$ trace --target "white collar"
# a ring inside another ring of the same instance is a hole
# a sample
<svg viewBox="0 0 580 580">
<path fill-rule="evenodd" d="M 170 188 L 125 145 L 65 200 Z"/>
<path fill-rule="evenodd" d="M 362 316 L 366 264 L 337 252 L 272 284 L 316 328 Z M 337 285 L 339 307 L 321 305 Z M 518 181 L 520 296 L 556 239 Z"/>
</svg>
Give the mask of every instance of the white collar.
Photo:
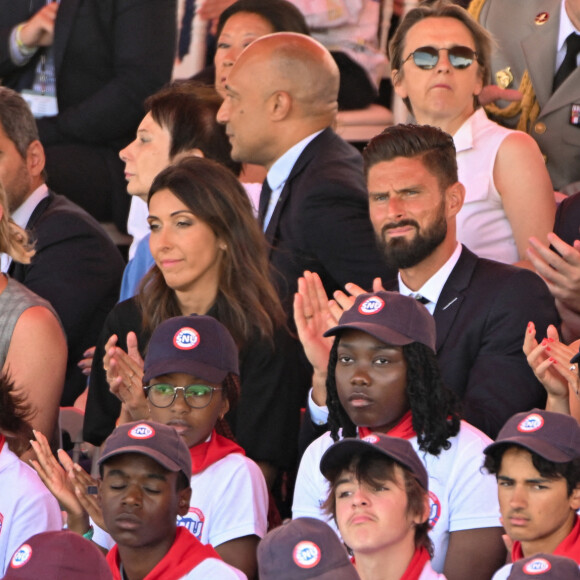
<svg viewBox="0 0 580 580">
<path fill-rule="evenodd" d="M 322 132 L 322 130 L 314 133 L 301 140 L 285 152 L 282 156 L 277 159 L 268 172 L 267 177 L 267 181 L 270 187 L 273 192 L 281 188 L 286 181 L 296 162 L 309 143 Z"/>
<path fill-rule="evenodd" d="M 414 291 L 408 288 L 401 279 L 400 272 L 398 276 L 399 292 L 403 295 L 407 296 L 419 294 L 430 301 L 432 308 L 428 308 L 432 314 L 436 304 L 447 280 L 460 257 L 462 250 L 462 245 L 457 243 L 455 250 L 443 266 L 430 278 L 426 281 L 418 291 Z"/>
<path fill-rule="evenodd" d="M 564 54 L 566 49 L 565 44 L 567 37 L 572 33 L 580 34 L 580 30 L 576 29 L 569 17 L 567 13 L 565 8 L 566 0 L 561 0 L 561 7 L 559 23 L 559 30 L 558 37 L 557 52 L 564 51 Z"/>
</svg>

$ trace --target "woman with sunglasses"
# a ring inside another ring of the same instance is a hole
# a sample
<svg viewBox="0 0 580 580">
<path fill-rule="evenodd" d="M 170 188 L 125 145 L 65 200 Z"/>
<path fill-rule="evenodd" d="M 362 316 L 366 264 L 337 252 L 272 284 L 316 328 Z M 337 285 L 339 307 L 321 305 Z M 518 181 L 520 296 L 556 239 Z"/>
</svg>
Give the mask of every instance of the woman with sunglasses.
<svg viewBox="0 0 580 580">
<path fill-rule="evenodd" d="M 457 239 L 481 257 L 532 267 L 527 258 L 528 239 L 533 236 L 543 240 L 552 229 L 555 212 L 553 189 L 541 153 L 534 140 L 527 134 L 506 129 L 489 120 L 478 102 L 478 95 L 489 81 L 491 44 L 490 35 L 462 8 L 443 0 L 430 5 L 422 5 L 410 11 L 400 24 L 389 46 L 393 87 L 419 123 L 438 127 L 452 135 L 455 141 L 460 180 L 466 187 L 465 203 L 457 218 Z"/>
<path fill-rule="evenodd" d="M 140 357 L 145 351 L 152 331 L 169 317 L 194 314 L 214 316 L 229 330 L 239 349 L 242 392 L 236 413 L 228 413 L 228 419 L 237 440 L 251 458 L 260 465 L 270 486 L 279 471 L 293 467 L 295 460 L 300 403 L 303 395 L 299 387 L 306 380 L 298 375 L 300 366 L 295 363 L 300 346 L 285 330 L 283 311 L 270 279 L 264 237 L 253 215 L 249 199 L 236 177 L 221 165 L 208 159 L 188 157 L 162 171 L 154 180 L 149 195 L 150 248 L 155 264 L 145 277 L 135 298 L 119 303 L 109 315 L 98 343 L 92 369 L 86 409 L 84 434 L 87 441 L 98 445 L 110 434 L 121 411 L 121 402 L 108 388 L 124 400 L 133 389 L 140 389 L 143 372 Z"/>
</svg>

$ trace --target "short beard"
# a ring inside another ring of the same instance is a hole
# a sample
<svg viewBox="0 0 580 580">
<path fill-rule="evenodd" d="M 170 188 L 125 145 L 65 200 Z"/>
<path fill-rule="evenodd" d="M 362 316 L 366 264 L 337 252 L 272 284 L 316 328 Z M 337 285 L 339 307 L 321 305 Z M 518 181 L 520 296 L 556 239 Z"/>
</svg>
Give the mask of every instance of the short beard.
<svg viewBox="0 0 580 580">
<path fill-rule="evenodd" d="M 434 251 L 445 239 L 447 232 L 447 224 L 443 202 L 434 222 L 422 232 L 417 221 L 405 219 L 395 223 L 385 224 L 381 230 L 381 234 L 378 240 L 379 246 L 382 250 L 387 263 L 390 267 L 401 269 L 407 269 L 415 266 L 431 255 Z M 386 233 L 389 228 L 408 226 L 415 227 L 417 232 L 414 238 L 410 240 L 401 237 L 386 241 Z"/>
</svg>

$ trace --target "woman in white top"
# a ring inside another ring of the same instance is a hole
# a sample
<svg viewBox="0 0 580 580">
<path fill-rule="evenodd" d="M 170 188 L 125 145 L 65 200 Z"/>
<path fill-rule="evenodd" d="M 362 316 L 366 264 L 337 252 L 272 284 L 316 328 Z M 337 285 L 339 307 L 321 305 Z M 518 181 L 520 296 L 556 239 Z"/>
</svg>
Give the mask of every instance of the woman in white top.
<svg viewBox="0 0 580 580">
<path fill-rule="evenodd" d="M 478 96 L 489 81 L 491 44 L 490 35 L 462 8 L 442 0 L 431 5 L 415 8 L 408 13 L 397 30 L 389 47 L 394 88 L 419 123 L 439 127 L 453 136 L 457 151 L 459 178 L 466 188 L 465 203 L 457 218 L 457 238 L 481 257 L 531 267 L 525 252 L 531 235 L 543 239 L 552 230 L 555 212 L 553 188 L 540 151 L 534 140 L 525 133 L 506 129 L 489 120 L 478 102 Z"/>
</svg>

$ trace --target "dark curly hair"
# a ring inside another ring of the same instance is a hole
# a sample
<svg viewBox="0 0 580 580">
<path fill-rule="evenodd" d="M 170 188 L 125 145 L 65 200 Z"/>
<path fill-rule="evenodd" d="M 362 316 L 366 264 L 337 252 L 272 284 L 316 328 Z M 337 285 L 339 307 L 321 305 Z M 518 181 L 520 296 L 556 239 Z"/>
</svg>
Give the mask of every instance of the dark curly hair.
<svg viewBox="0 0 580 580">
<path fill-rule="evenodd" d="M 542 478 L 551 479 L 555 479 L 564 478 L 567 483 L 567 489 L 569 497 L 580 482 L 580 457 L 565 463 L 552 462 L 522 446 L 506 443 L 506 444 L 494 446 L 490 450 L 485 452 L 485 459 L 483 467 L 489 473 L 497 476 L 500 470 L 504 453 L 509 449 L 514 447 L 521 449 L 530 453 L 533 466 L 538 471 Z"/>
<path fill-rule="evenodd" d="M 450 447 L 449 439 L 458 433 L 460 425 L 457 398 L 443 383 L 437 360 L 430 348 L 420 343 L 414 342 L 401 348 L 407 364 L 407 381 L 406 392 L 411 410 L 413 427 L 417 435 L 419 449 L 437 456 L 442 450 Z M 353 423 L 340 402 L 337 389 L 335 372 L 337 361 L 337 351 L 340 338 L 340 333 L 335 340 L 330 354 L 326 386 L 327 390 L 327 403 L 329 414 L 328 423 L 333 441 L 339 440 L 339 429 L 342 429 L 342 437 L 356 437 L 357 426 Z"/>
</svg>

